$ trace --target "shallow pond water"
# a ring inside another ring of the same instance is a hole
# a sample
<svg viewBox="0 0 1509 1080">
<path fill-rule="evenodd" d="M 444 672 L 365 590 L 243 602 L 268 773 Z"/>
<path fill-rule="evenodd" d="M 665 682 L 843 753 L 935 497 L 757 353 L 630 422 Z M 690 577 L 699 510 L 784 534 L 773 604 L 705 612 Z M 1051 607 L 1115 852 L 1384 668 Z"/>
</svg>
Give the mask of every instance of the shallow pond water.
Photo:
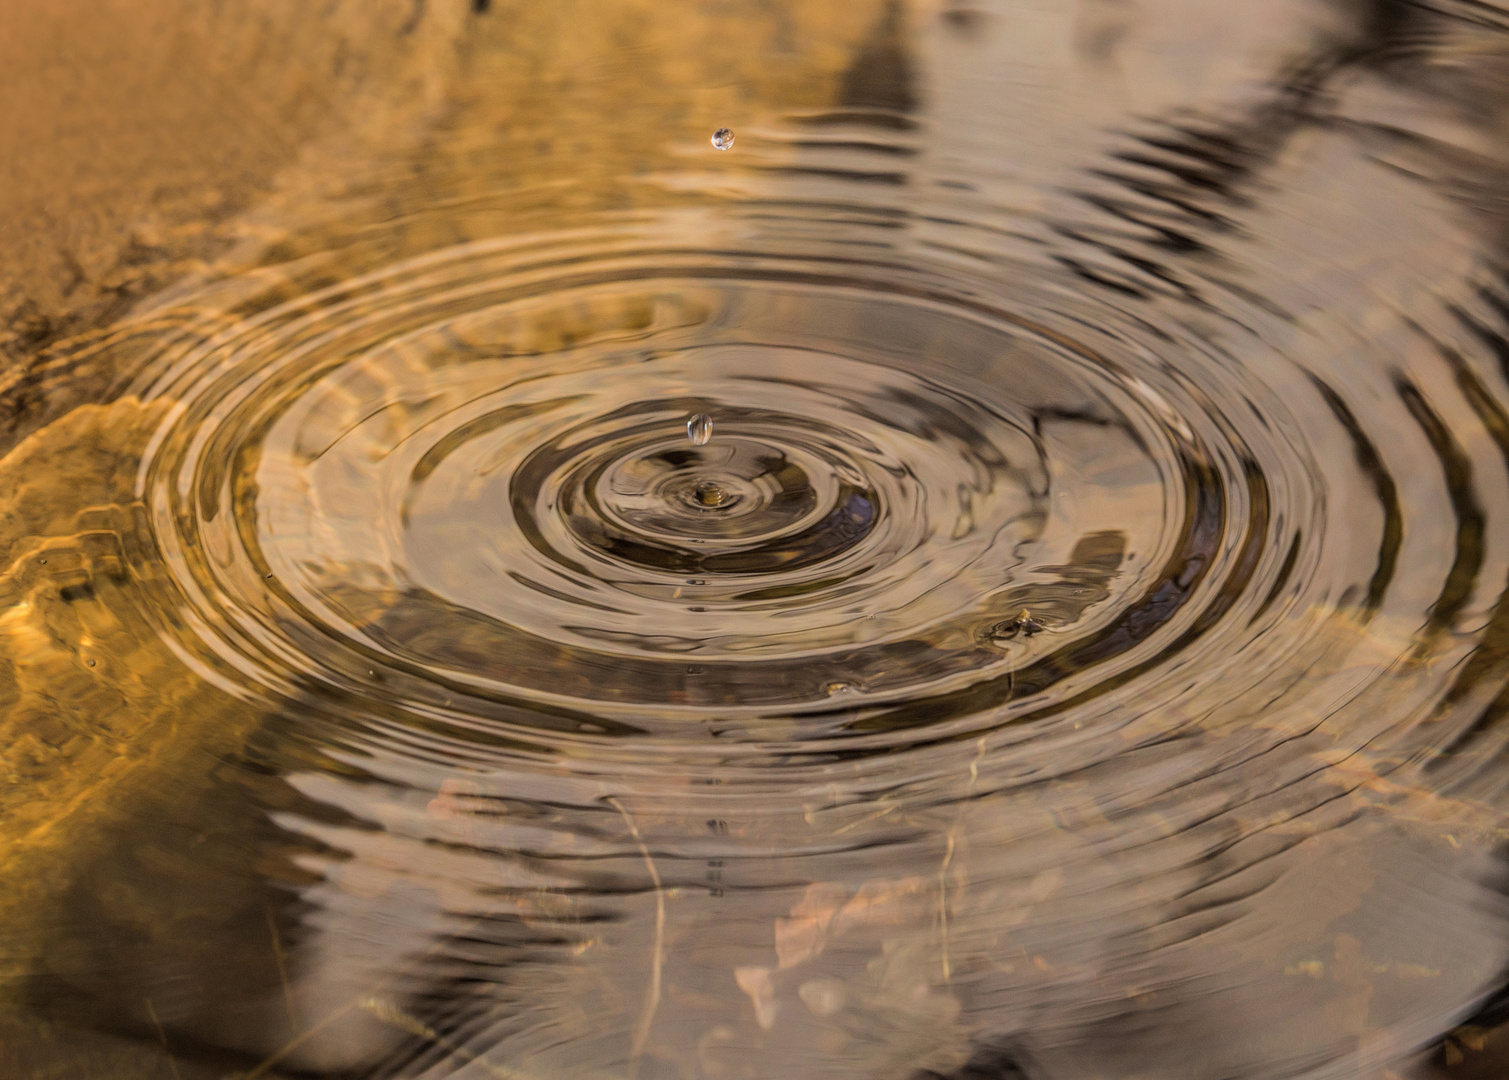
<svg viewBox="0 0 1509 1080">
<path fill-rule="evenodd" d="M 1484 0 L 916 0 L 741 0 L 697 6 L 613 3 L 418 5 L 414 22 L 450 18 L 428 98 L 398 105 L 367 84 L 352 99 L 388 110 L 356 140 L 327 135 L 216 229 L 225 242 L 132 302 L 31 350 L 0 385 L 0 820 L 1 1052 L 23 1076 L 900 1080 L 1232 1080 L 1502 1075 L 1509 936 L 1504 850 L 1509 763 L 1509 11 Z"/>
</svg>

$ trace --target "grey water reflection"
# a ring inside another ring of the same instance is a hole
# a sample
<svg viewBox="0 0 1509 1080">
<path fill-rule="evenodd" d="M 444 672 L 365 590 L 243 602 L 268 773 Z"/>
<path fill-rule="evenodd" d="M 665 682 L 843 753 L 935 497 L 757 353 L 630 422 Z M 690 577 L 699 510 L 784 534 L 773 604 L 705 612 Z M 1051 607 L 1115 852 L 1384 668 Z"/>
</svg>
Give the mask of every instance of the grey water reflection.
<svg viewBox="0 0 1509 1080">
<path fill-rule="evenodd" d="M 429 100 L 394 106 L 377 79 L 349 92 L 389 119 L 360 144 L 329 136 L 229 226 L 237 240 L 132 305 L 28 354 L 3 388 L 4 750 L 3 1047 L 19 1076 L 1063 1080 L 1490 1077 L 1509 1067 L 1505 796 L 1509 695 L 1509 11 L 1484 0 L 1080 0 L 668 5 L 421 5 L 409 35 L 440 19 Z"/>
</svg>

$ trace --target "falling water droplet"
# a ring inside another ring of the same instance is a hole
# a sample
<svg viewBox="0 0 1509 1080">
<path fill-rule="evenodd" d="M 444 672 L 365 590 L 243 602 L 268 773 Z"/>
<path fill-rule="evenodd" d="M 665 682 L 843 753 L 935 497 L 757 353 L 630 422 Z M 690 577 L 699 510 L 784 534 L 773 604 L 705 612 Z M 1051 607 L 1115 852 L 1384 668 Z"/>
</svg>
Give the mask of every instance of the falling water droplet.
<svg viewBox="0 0 1509 1080">
<path fill-rule="evenodd" d="M 734 132 L 728 128 L 724 127 L 716 130 L 711 137 L 711 141 L 714 148 L 721 151 L 725 151 L 731 148 L 735 140 Z"/>
<path fill-rule="evenodd" d="M 713 422 L 709 415 L 700 413 L 691 417 L 687 422 L 687 436 L 691 443 L 698 446 L 706 445 L 711 440 Z"/>
</svg>

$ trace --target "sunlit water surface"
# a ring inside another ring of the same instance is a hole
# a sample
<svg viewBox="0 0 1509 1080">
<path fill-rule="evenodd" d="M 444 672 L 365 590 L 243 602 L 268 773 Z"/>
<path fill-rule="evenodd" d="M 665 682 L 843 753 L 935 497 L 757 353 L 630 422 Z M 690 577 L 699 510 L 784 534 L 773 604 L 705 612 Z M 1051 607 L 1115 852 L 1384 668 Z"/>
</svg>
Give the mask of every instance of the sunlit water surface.
<svg viewBox="0 0 1509 1080">
<path fill-rule="evenodd" d="M 107 1032 L 161 1055 L 140 1076 L 755 1080 L 1234 1080 L 1469 1075 L 1496 1012 L 1509 958 L 1502 851 L 1509 770 L 1509 282 L 1504 278 L 1509 134 L 1509 13 L 1488 3 L 1061 2 L 969 6 L 741 4 L 674 12 L 625 3 L 555 19 L 502 8 L 475 15 L 469 54 L 445 106 L 375 159 L 328 164 L 252 222 L 245 245 L 114 325 L 57 346 L 6 385 L 0 688 L 8 734 L 0 796 L 30 893 L 6 915 L 7 986 L 48 1031 Z"/>
</svg>

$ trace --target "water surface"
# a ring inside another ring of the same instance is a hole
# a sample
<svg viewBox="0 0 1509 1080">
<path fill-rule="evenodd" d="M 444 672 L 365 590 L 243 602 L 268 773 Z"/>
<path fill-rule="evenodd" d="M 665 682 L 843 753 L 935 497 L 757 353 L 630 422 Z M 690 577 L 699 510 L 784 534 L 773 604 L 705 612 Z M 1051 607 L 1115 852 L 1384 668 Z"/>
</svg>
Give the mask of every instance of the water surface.
<svg viewBox="0 0 1509 1080">
<path fill-rule="evenodd" d="M 438 96 L 358 151 L 312 153 L 234 224 L 241 241 L 118 316 L 36 351 L 3 386 L 3 757 L 5 1048 L 34 1076 L 82 1075 L 106 1046 L 116 1076 L 1157 1080 L 1494 1076 L 1509 948 L 1503 854 L 1509 669 L 1509 313 L 1504 194 L 1509 155 L 1509 12 L 1486 2 L 1335 2 L 733 3 L 682 10 L 625 0 L 456 13 L 461 57 Z"/>
</svg>

